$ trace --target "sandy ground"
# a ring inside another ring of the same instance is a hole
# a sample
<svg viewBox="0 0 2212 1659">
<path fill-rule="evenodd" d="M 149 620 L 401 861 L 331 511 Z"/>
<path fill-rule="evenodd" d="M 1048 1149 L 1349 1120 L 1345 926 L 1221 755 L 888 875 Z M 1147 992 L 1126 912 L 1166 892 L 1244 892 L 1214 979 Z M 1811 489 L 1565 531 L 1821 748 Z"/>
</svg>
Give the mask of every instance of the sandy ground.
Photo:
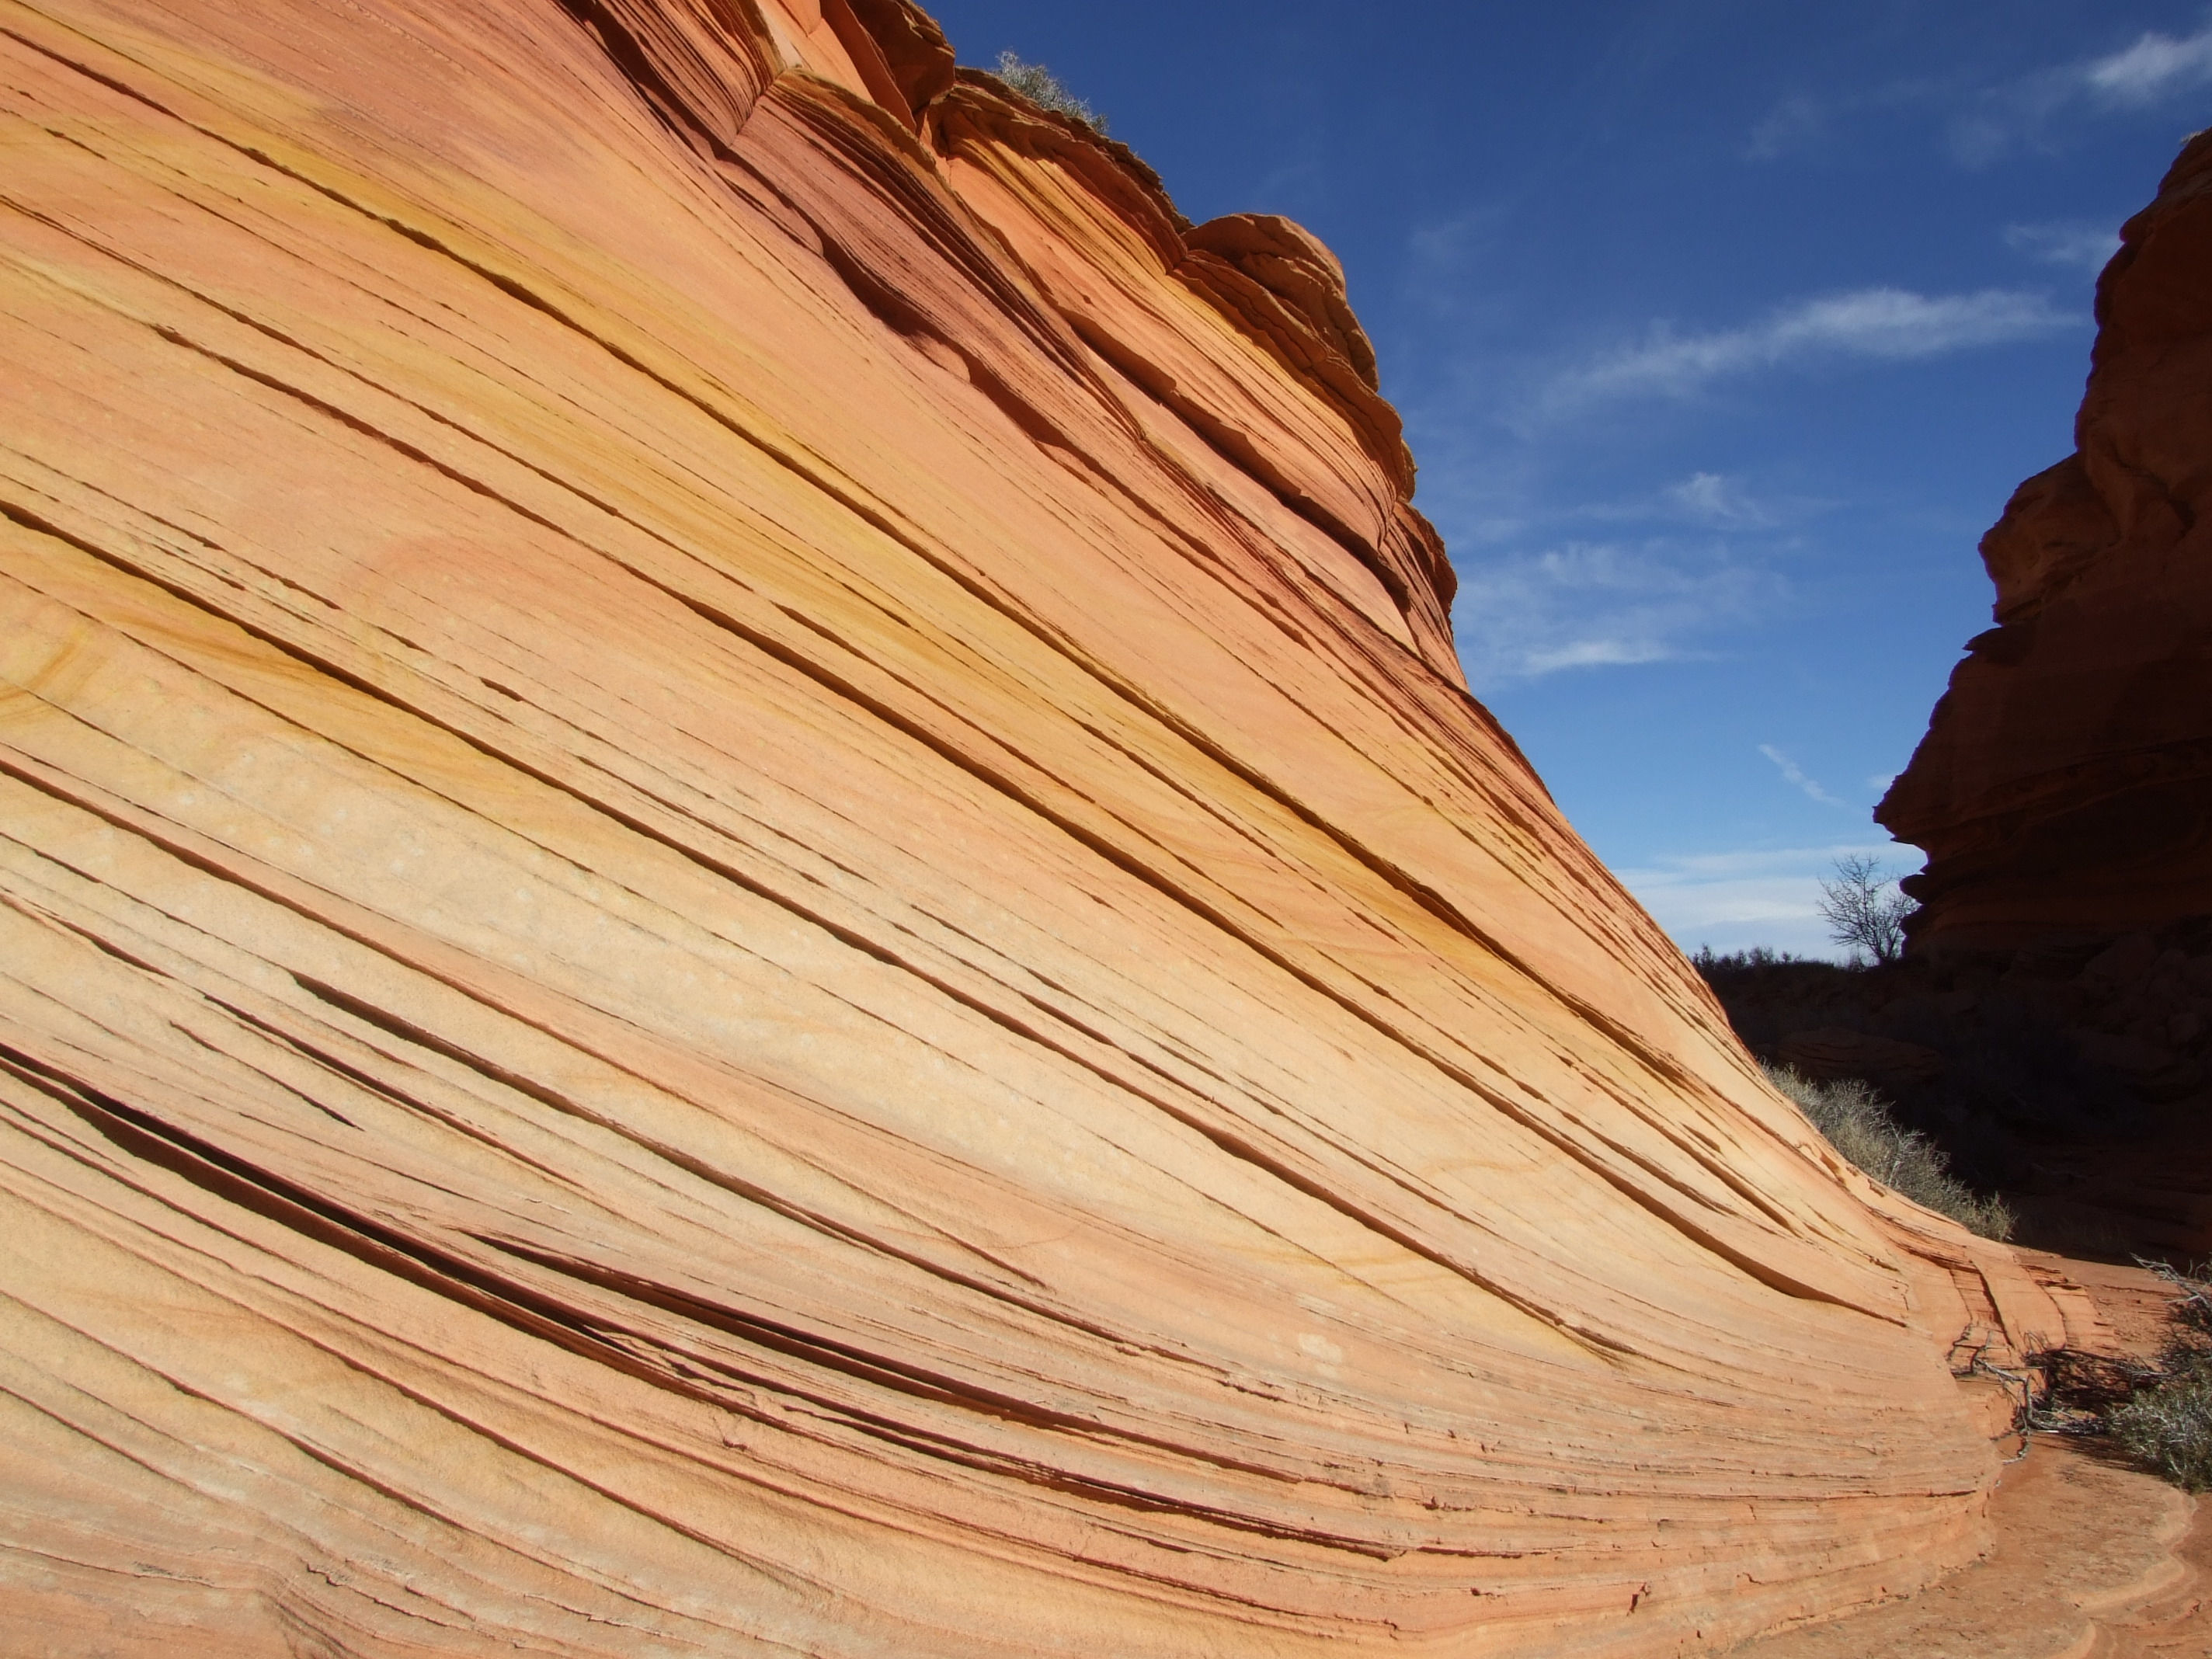
<svg viewBox="0 0 2212 1659">
<path fill-rule="evenodd" d="M 2131 1467 L 2100 1441 L 2039 1434 L 2007 1469 L 1991 1504 L 1996 1542 L 1989 1557 L 1916 1595 L 1877 1606 L 1831 1622 L 1771 1635 L 1730 1650 L 1730 1659 L 2212 1659 L 2212 1501 L 2196 1499 Z M 2156 1279 L 2139 1269 L 2051 1256 L 2046 1259 L 2090 1290 L 2124 1348 L 2141 1353 L 2156 1350 L 2162 1334 L 2166 1297 Z"/>
</svg>

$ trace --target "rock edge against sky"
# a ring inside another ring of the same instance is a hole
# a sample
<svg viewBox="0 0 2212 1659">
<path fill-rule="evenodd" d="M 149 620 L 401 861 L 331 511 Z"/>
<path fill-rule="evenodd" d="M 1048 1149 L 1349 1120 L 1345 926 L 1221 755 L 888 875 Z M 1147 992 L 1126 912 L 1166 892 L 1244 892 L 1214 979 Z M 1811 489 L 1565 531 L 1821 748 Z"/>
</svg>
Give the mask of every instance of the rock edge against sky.
<svg viewBox="0 0 2212 1659">
<path fill-rule="evenodd" d="M 1981 545 L 1996 593 L 1992 628 L 1972 640 L 1914 758 L 1876 811 L 1886 828 L 1929 853 L 1928 868 L 1906 884 L 1924 908 L 1911 926 L 1921 948 L 1950 953 L 2075 946 L 2212 913 L 2212 477 L 2204 466 L 2212 409 L 2212 135 L 2198 134 L 2184 147 L 2151 205 L 2129 221 L 2098 285 L 2099 334 L 2072 456 L 2023 483 Z"/>
</svg>

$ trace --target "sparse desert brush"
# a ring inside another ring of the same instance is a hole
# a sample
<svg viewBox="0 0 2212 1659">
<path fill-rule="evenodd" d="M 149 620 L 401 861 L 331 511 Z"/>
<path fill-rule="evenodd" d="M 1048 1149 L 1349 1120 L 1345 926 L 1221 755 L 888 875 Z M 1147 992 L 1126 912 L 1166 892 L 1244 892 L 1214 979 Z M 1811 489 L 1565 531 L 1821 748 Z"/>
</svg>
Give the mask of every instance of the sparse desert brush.
<svg viewBox="0 0 2212 1659">
<path fill-rule="evenodd" d="M 1709 945 L 1701 945 L 1690 959 L 1699 972 L 1710 980 L 1717 975 L 1741 975 L 1786 965 L 1812 963 L 1816 959 L 1763 946 L 1727 953 L 1716 953 Z"/>
<path fill-rule="evenodd" d="M 2193 1492 L 2212 1488 L 2212 1355 L 2200 1353 L 2177 1367 L 2170 1368 L 2157 1380 L 2105 1416 L 2105 1427 L 2120 1444 L 2173 1482 Z"/>
<path fill-rule="evenodd" d="M 2130 1397 L 2104 1413 L 2104 1428 L 2125 1449 L 2173 1482 L 2193 1492 L 2212 1489 L 2212 1285 L 2162 1262 L 2142 1261 L 2178 1292 L 2171 1310 L 2172 1327 L 2158 1364 L 2140 1376 Z"/>
<path fill-rule="evenodd" d="M 1837 1151 L 1860 1170 L 1906 1198 L 1956 1220 L 1980 1236 L 1999 1240 L 2010 1237 L 2015 1218 L 2002 1197 L 1978 1194 L 1950 1175 L 1948 1156 L 1924 1135 L 1897 1123 L 1887 1102 L 1865 1081 L 1854 1079 L 1819 1081 L 1807 1078 L 1792 1067 L 1768 1066 L 1765 1069 L 1773 1085 L 1798 1105 Z"/>
<path fill-rule="evenodd" d="M 1079 119 L 1103 137 L 1108 133 L 1108 120 L 1085 100 L 1073 94 L 1045 64 L 1026 63 L 1010 49 L 1000 52 L 995 70 L 999 79 L 1036 105 Z"/>
</svg>

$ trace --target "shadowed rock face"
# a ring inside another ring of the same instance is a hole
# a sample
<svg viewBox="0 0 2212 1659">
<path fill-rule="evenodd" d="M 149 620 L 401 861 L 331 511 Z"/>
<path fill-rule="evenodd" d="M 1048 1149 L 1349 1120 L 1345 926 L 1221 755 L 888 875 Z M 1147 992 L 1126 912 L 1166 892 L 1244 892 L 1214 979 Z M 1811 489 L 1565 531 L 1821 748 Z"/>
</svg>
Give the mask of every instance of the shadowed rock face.
<svg viewBox="0 0 2212 1659">
<path fill-rule="evenodd" d="M 1927 849 L 1928 870 L 1905 884 L 1924 905 L 1911 930 L 1919 947 L 1985 951 L 2082 945 L 2212 911 L 2212 139 L 2201 135 L 2184 148 L 2152 205 L 2130 221 L 2097 290 L 2100 331 L 2073 456 L 2023 484 L 1980 548 L 1997 591 L 1994 628 L 1971 641 L 1921 746 L 1875 814 L 1899 839 Z"/>
<path fill-rule="evenodd" d="M 1191 228 L 1128 153 L 962 71 L 927 18 L 893 0 L 0 0 L 0 1623 L 60 1654 L 1173 1656 L 1673 1654 L 1922 1582 L 1978 1548 L 1993 1459 L 1943 1362 L 1954 1337 L 2014 1346 L 2082 1325 L 2080 1298 L 1844 1170 L 1758 1077 L 1686 963 L 1580 844 L 1456 672 L 1447 571 L 1333 258 L 1296 226 L 1253 216 Z"/>
</svg>

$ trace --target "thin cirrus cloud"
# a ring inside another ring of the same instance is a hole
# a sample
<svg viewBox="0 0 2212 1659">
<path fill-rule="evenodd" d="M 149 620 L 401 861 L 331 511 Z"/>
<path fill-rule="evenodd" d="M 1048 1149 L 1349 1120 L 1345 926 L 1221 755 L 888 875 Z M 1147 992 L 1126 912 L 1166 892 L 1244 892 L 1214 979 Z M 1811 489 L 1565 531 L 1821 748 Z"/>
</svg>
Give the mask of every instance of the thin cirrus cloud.
<svg viewBox="0 0 2212 1659">
<path fill-rule="evenodd" d="M 2117 104 L 2140 106 L 2154 103 L 2174 93 L 2212 83 L 2212 24 L 2180 40 L 2157 32 L 2148 32 L 2130 46 L 2087 64 L 2082 71 L 2082 81 L 2092 94 Z"/>
<path fill-rule="evenodd" d="M 1822 879 L 1832 877 L 1837 859 L 1855 854 L 1882 858 L 1910 853 L 1893 846 L 1842 844 L 1657 858 L 1641 866 L 1620 868 L 1616 873 L 1652 916 L 1686 950 L 1704 944 L 1726 951 L 1758 945 L 1816 955 L 1832 954 L 1833 944 L 1819 909 Z"/>
<path fill-rule="evenodd" d="M 1642 543 L 1573 542 L 1534 553 L 1515 552 L 1462 560 L 1454 624 L 1460 653 L 1474 684 L 1484 689 L 1577 669 L 1640 665 L 1696 656 L 1701 637 L 1770 610 L 1784 598 L 1781 578 L 1720 550 L 1686 547 L 1663 536 Z"/>
<path fill-rule="evenodd" d="M 2116 51 L 2041 68 L 2006 80 L 1979 82 L 1963 76 L 1937 75 L 1826 96 L 1796 90 L 1782 95 L 1749 130 L 1743 155 L 1751 161 L 1771 161 L 1795 152 L 1831 149 L 1846 141 L 1846 129 L 1856 122 L 1905 112 L 1934 113 L 1945 131 L 1952 159 L 1970 169 L 1985 167 L 2022 149 L 2050 149 L 2064 121 L 2150 110 L 2212 83 L 2212 22 L 2181 37 L 2149 30 Z"/>
<path fill-rule="evenodd" d="M 2107 225 L 2087 221 L 2056 221 L 2036 223 L 2016 223 L 2007 228 L 2003 236 L 2008 247 L 2040 263 L 2087 271 L 2093 275 L 2100 271 L 2120 246 L 2118 234 Z"/>
<path fill-rule="evenodd" d="M 2107 54 L 2046 69 L 1981 90 L 1950 125 L 1950 147 L 1954 159 L 1971 168 L 1985 166 L 2021 148 L 2049 148 L 2053 124 L 2072 114 L 2148 110 L 2212 83 L 2212 23 L 2192 34 L 2179 38 L 2155 31 L 2146 32 L 2129 46 Z"/>
<path fill-rule="evenodd" d="M 1785 782 L 1800 790 L 1810 799 L 1823 805 L 1844 808 L 1847 804 L 1833 795 L 1805 772 L 1790 757 L 1772 744 L 1759 744 L 1759 751 L 1777 767 Z"/>
<path fill-rule="evenodd" d="M 1549 516 L 1566 520 L 1686 525 L 1706 530 L 1729 532 L 1768 529 L 1820 510 L 1825 504 L 1796 497 L 1770 501 L 1753 495 L 1741 480 L 1723 474 L 1701 471 L 1659 489 L 1655 494 L 1623 501 L 1586 503 L 1559 510 Z M 1523 531 L 1527 520 L 1498 520 L 1498 532 L 1480 538 L 1492 540 Z"/>
<path fill-rule="evenodd" d="M 1556 378 L 1539 399 L 1544 409 L 1556 414 L 1598 402 L 1628 398 L 1686 398 L 1724 379 L 1822 357 L 1908 361 L 2035 337 L 2077 325 L 2083 319 L 2055 308 L 2039 293 L 1994 289 L 1959 295 L 1929 296 L 1893 287 L 1874 287 L 1816 297 L 1778 310 L 1759 321 L 1722 331 L 1680 334 L 1668 323 L 1655 324 L 1642 342 L 1612 350 Z"/>
<path fill-rule="evenodd" d="M 1668 486 L 1661 493 L 1670 507 L 1694 523 L 1722 529 L 1749 529 L 1766 527 L 1775 522 L 1775 514 L 1768 505 L 1753 497 L 1740 483 L 1723 475 L 1700 471 L 1682 482 Z"/>
<path fill-rule="evenodd" d="M 1771 161 L 1826 137 L 1836 112 L 1830 105 L 1802 92 L 1785 95 L 1753 127 L 1745 152 L 1747 160 Z"/>
</svg>

